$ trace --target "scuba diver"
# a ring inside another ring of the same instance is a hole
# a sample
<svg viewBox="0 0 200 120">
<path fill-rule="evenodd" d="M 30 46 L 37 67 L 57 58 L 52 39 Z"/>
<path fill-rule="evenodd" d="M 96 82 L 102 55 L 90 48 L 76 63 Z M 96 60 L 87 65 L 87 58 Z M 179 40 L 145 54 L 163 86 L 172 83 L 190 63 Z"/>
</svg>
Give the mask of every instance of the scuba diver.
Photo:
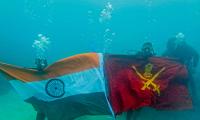
<svg viewBox="0 0 200 120">
<path fill-rule="evenodd" d="M 148 58 L 156 55 L 154 51 L 153 46 L 151 42 L 145 42 L 142 46 L 141 50 L 138 52 L 137 52 L 135 56 L 142 59 L 148 59 Z"/>
<path fill-rule="evenodd" d="M 142 46 L 140 51 L 135 54 L 136 58 L 141 59 L 148 60 L 149 57 L 152 57 L 157 55 L 155 54 L 153 46 L 151 42 L 145 42 Z M 140 113 L 141 109 L 137 109 L 139 110 L 130 110 L 128 111 L 126 116 L 126 120 L 136 120 Z"/>
<path fill-rule="evenodd" d="M 170 38 L 167 43 L 166 50 L 163 55 L 165 57 L 167 57 L 172 58 L 176 60 L 182 64 L 183 64 L 187 67 L 189 75 L 189 80 L 187 84 L 189 83 L 189 86 L 191 86 L 191 91 L 193 95 L 193 99 L 194 103 L 195 103 L 199 102 L 195 100 L 197 96 L 196 91 L 193 75 L 195 72 L 195 68 L 197 67 L 199 60 L 199 55 L 197 51 L 189 45 L 188 45 L 185 40 L 185 35 L 183 33 L 179 33 L 174 37 Z"/>
<path fill-rule="evenodd" d="M 48 66 L 47 59 L 43 58 L 36 58 L 35 61 L 36 68 L 34 68 L 40 72 L 42 72 L 44 69 L 45 68 Z M 45 120 L 46 116 L 42 111 L 41 113 L 38 109 L 37 111 L 37 107 L 36 108 L 33 104 L 33 106 L 36 110 L 37 112 L 36 119 L 37 120 Z"/>
<path fill-rule="evenodd" d="M 192 73 L 195 67 L 197 67 L 199 60 L 199 56 L 198 52 L 189 45 L 188 45 L 185 40 L 185 35 L 183 33 L 179 33 L 174 37 L 170 38 L 167 43 L 167 47 L 166 50 L 163 55 L 164 57 L 168 57 L 176 59 L 181 63 L 185 65 L 186 65 L 187 69 Z"/>
</svg>

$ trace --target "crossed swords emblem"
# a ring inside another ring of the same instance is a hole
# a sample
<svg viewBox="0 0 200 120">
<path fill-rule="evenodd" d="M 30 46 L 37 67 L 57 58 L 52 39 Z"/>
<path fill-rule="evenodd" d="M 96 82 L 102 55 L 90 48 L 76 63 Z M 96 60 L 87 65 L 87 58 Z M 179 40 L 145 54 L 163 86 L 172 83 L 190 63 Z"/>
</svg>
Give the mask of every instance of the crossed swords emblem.
<svg viewBox="0 0 200 120">
<path fill-rule="evenodd" d="M 150 91 L 151 87 L 153 87 L 153 91 L 156 91 L 160 97 L 160 86 L 158 85 L 154 82 L 159 75 L 165 70 L 165 67 L 164 67 L 160 70 L 154 75 L 152 74 L 153 64 L 149 64 L 151 63 L 148 64 L 145 66 L 145 70 L 143 74 L 143 75 L 140 73 L 134 65 L 132 65 L 132 67 L 138 76 L 143 80 L 144 80 L 143 83 L 144 84 L 142 88 L 140 89 L 142 90 L 149 89 Z"/>
</svg>

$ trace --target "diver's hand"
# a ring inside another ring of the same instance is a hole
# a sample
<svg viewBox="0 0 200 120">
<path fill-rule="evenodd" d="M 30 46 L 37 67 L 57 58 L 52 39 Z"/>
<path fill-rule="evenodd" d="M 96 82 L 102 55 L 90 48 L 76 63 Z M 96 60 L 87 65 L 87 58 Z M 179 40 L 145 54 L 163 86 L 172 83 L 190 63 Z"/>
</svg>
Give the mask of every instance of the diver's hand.
<svg viewBox="0 0 200 120">
<path fill-rule="evenodd" d="M 133 64 L 132 67 L 135 71 L 136 69 L 136 68 Z"/>
</svg>

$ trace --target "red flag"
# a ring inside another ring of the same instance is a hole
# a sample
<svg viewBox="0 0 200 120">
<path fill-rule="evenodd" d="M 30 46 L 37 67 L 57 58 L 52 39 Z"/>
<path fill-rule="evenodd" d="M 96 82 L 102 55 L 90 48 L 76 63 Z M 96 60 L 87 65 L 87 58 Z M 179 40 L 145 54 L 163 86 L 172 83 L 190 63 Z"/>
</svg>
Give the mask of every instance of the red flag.
<svg viewBox="0 0 200 120">
<path fill-rule="evenodd" d="M 135 57 L 136 56 L 114 55 L 107 55 L 105 58 L 105 72 L 108 80 L 109 88 L 109 98 L 111 102 L 113 109 L 116 114 L 130 110 L 138 109 L 138 108 L 146 106 L 152 107 L 158 109 L 192 109 L 192 104 L 187 87 L 188 73 L 186 67 L 173 60 L 164 58 L 156 57 L 152 57 L 147 60 Z"/>
</svg>

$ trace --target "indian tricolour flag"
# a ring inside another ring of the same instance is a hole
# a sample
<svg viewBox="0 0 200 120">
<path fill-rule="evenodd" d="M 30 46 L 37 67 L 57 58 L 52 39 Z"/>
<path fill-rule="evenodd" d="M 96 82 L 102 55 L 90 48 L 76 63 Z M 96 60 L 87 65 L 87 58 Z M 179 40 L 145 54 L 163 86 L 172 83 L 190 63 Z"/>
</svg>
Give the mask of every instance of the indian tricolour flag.
<svg viewBox="0 0 200 120">
<path fill-rule="evenodd" d="M 11 84 L 25 101 L 32 104 L 38 113 L 42 113 L 50 120 L 70 120 L 74 119 L 83 115 L 112 115 L 112 110 L 107 98 L 107 92 L 106 83 L 104 75 L 103 68 L 104 63 L 102 54 L 94 53 L 87 53 L 78 55 L 61 60 L 47 67 L 44 71 L 40 72 L 34 69 L 29 69 L 11 65 L 3 63 L 0 63 L 0 72 L 4 74 Z"/>
</svg>

